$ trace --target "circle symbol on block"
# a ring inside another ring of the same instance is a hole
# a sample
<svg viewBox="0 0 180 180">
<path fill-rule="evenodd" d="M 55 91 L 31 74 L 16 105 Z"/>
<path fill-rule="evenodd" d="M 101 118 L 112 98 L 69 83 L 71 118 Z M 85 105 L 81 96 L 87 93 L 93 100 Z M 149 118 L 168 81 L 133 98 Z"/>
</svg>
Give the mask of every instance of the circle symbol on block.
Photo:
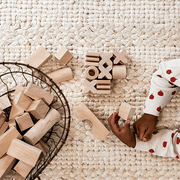
<svg viewBox="0 0 180 180">
<path fill-rule="evenodd" d="M 86 68 L 85 74 L 85 78 L 91 80 L 92 80 L 98 77 L 99 73 L 98 69 L 94 66 L 88 66 L 90 67 Z"/>
</svg>

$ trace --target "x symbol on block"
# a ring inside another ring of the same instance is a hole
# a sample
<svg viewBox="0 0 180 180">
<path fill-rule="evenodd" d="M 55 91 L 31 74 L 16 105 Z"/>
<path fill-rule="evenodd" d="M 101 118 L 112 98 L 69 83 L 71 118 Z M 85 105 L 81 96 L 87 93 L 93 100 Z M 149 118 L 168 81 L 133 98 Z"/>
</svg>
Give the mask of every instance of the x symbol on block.
<svg viewBox="0 0 180 180">
<path fill-rule="evenodd" d="M 95 88 L 96 82 L 96 80 L 89 81 L 86 79 L 85 78 L 83 84 L 87 87 L 83 89 L 83 93 L 88 93 L 89 91 L 93 93 L 97 93 L 97 89 Z"/>
</svg>

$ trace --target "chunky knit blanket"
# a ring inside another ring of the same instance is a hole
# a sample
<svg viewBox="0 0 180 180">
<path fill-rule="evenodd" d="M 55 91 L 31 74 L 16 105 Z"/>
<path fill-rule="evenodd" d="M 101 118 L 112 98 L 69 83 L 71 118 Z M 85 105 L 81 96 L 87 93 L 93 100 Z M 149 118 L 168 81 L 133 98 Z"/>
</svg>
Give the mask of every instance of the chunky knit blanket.
<svg viewBox="0 0 180 180">
<path fill-rule="evenodd" d="M 86 104 L 105 126 L 110 130 L 107 120 L 112 113 L 118 110 L 121 102 L 126 102 L 136 107 L 136 111 L 131 122 L 131 124 L 143 114 L 143 106 L 150 87 L 150 81 L 152 74 L 158 67 L 160 62 L 170 59 L 174 59 L 179 58 L 180 54 L 180 2 L 177 0 L 125 0 L 41 0 L 37 1 L 33 0 L 1 0 L 0 5 L 0 61 L 11 61 L 24 62 L 39 46 L 43 46 L 49 53 L 55 54 L 61 46 L 65 46 L 72 53 L 74 57 L 68 64 L 72 69 L 74 74 L 74 79 L 69 81 L 58 84 L 62 90 L 68 101 L 71 109 L 72 117 L 70 132 L 67 141 L 61 150 L 40 176 L 42 180 L 103 180 L 162 179 L 179 179 L 180 175 L 179 167 L 180 163 L 177 159 L 157 157 L 145 152 L 137 151 L 125 145 L 111 133 L 102 141 L 97 140 L 91 132 L 92 127 L 89 121 L 81 122 L 72 112 L 72 110 L 82 102 Z M 112 80 L 112 93 L 109 95 L 97 95 L 93 94 L 87 95 L 82 95 L 82 84 L 84 68 L 84 63 L 86 52 L 113 52 L 114 49 L 120 51 L 126 48 L 128 61 L 126 79 Z M 180 95 L 178 92 L 170 103 L 164 109 L 160 116 L 158 126 L 165 126 L 169 128 L 178 128 L 180 121 Z M 49 61 L 40 69 L 44 72 L 55 69 L 60 68 L 60 64 L 56 61 Z"/>
</svg>

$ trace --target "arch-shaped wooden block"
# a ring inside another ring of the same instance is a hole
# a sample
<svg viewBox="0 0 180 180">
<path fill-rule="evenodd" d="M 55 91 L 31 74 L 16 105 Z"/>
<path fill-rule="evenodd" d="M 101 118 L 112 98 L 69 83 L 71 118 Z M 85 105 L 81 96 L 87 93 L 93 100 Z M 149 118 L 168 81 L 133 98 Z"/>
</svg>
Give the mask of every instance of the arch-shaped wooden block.
<svg viewBox="0 0 180 180">
<path fill-rule="evenodd" d="M 127 77 L 126 76 L 126 66 L 124 65 L 114 65 L 112 71 L 113 79 L 118 79 Z"/>
<path fill-rule="evenodd" d="M 92 122 L 93 126 L 92 132 L 97 138 L 98 139 L 101 141 L 102 140 L 110 133 L 106 128 L 92 112 L 84 103 L 81 103 L 80 105 L 76 107 L 73 111 L 80 120 L 88 120 Z"/>
<path fill-rule="evenodd" d="M 85 78 L 89 80 L 92 80 L 98 77 L 99 73 L 99 70 L 94 66 L 88 66 L 90 67 L 86 68 L 85 73 Z"/>
</svg>

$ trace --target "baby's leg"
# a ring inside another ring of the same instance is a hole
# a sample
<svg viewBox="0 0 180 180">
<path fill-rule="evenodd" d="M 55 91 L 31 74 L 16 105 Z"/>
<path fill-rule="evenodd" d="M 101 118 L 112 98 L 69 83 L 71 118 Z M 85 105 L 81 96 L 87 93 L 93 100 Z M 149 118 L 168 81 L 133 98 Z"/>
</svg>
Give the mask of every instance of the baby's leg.
<svg viewBox="0 0 180 180">
<path fill-rule="evenodd" d="M 179 159 L 180 155 L 180 131 L 176 130 L 173 130 L 163 129 L 164 130 L 160 130 L 153 133 L 151 140 L 150 140 L 146 142 L 141 141 L 136 135 L 136 144 L 135 149 L 136 149 L 149 152 L 155 155 L 156 155 L 164 157 L 173 157 Z"/>
</svg>

